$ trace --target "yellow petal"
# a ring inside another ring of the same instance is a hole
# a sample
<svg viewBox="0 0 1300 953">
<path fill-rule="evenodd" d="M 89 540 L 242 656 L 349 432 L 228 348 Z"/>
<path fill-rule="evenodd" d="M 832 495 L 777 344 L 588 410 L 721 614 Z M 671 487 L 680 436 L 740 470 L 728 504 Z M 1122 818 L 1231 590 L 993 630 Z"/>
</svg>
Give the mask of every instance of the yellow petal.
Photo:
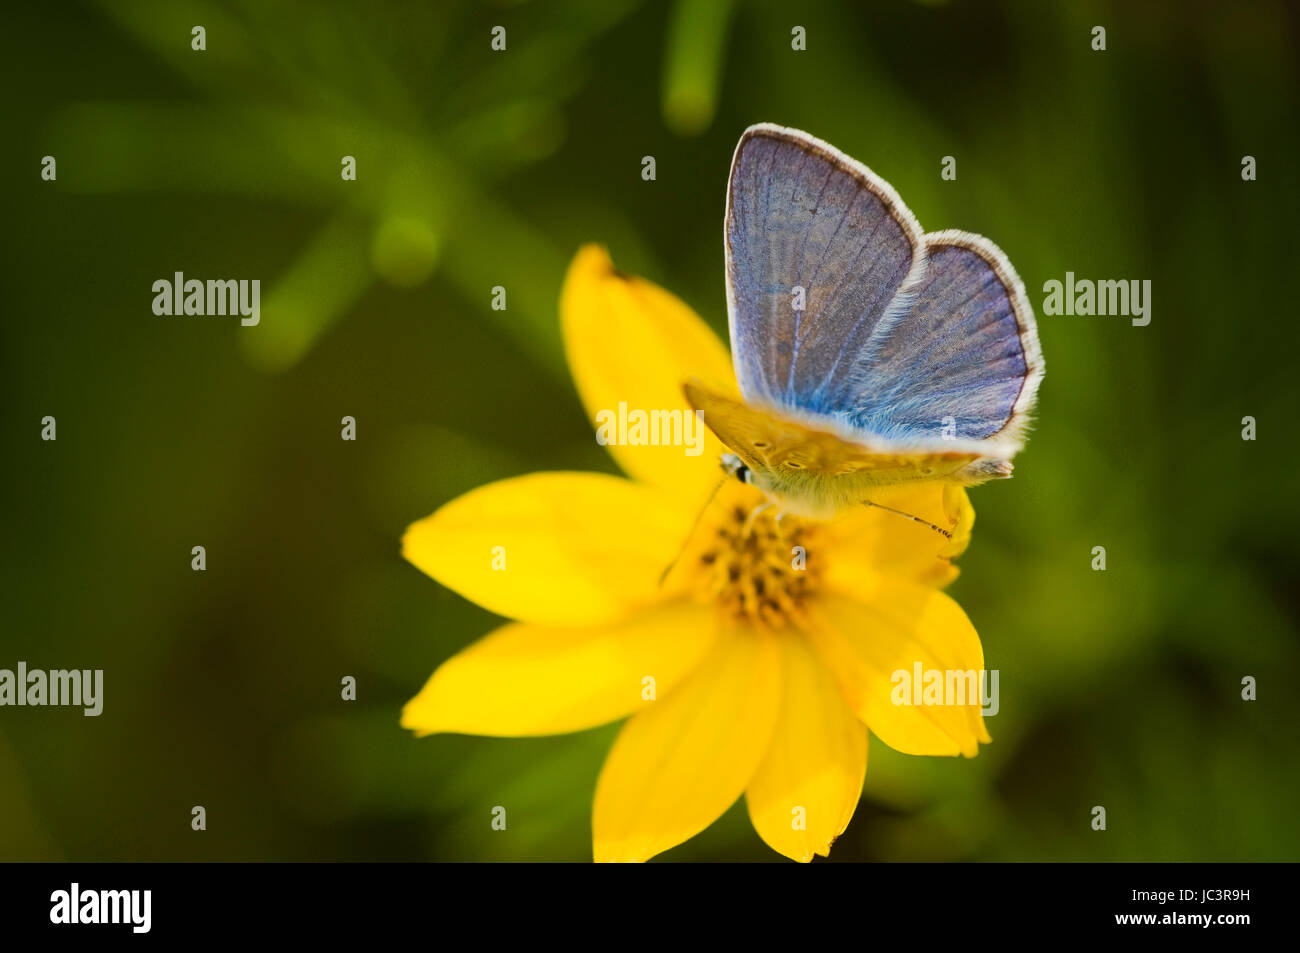
<svg viewBox="0 0 1300 953">
<path fill-rule="evenodd" d="M 947 558 L 958 558 L 970 544 L 975 517 L 975 512 L 971 504 L 965 487 L 955 484 L 944 484 L 943 500 L 942 505 L 945 518 L 944 528 L 950 528 L 953 535 L 951 539 L 941 551 L 940 555 Z"/>
<path fill-rule="evenodd" d="M 818 526 L 817 535 L 807 548 L 810 568 L 815 560 L 824 573 L 824 585 L 854 598 L 881 573 L 941 588 L 955 579 L 960 570 L 950 561 L 964 551 L 969 542 L 975 514 L 963 486 L 933 482 L 886 488 L 873 493 L 873 501 L 898 511 L 916 516 L 952 533 L 950 540 L 930 527 L 879 507 L 863 506 L 843 511 L 833 520 Z"/>
<path fill-rule="evenodd" d="M 713 652 L 679 688 L 630 720 L 620 733 L 600 774 L 593 809 L 593 846 L 595 861 L 642 861 L 679 844 L 703 830 L 726 811 L 745 790 L 768 747 L 780 705 L 779 647 L 771 634 L 729 630 L 723 634 Z"/>
<path fill-rule="evenodd" d="M 659 601 L 665 596 L 658 579 L 678 551 L 694 516 L 660 491 L 614 476 L 591 473 L 538 473 L 484 485 L 452 501 L 407 529 L 401 546 L 404 557 L 439 582 L 489 610 L 514 619 L 553 625 L 585 625 L 620 617 L 634 607 Z"/>
<path fill-rule="evenodd" d="M 783 650 L 783 680 L 782 709 L 768 752 L 746 792 L 749 816 L 757 832 L 771 848 L 796 861 L 809 862 L 815 853 L 827 857 L 831 844 L 846 828 L 860 798 L 867 761 L 867 730 L 846 704 L 830 674 L 803 637 L 789 635 L 781 639 Z"/>
<path fill-rule="evenodd" d="M 446 732 L 501 736 L 543 735 L 581 730 L 621 718 L 653 703 L 643 698 L 649 684 L 660 697 L 695 669 L 715 640 L 715 613 L 710 607 L 694 604 L 660 606 L 619 622 L 584 628 L 554 628 L 518 622 L 500 628 L 441 665 L 416 697 L 403 708 L 402 726 L 423 735 Z"/>
<path fill-rule="evenodd" d="M 723 448 L 712 433 L 694 418 L 680 385 L 693 376 L 734 390 L 734 375 L 726 348 L 710 328 L 682 301 L 650 282 L 617 272 L 604 249 L 590 244 L 579 251 L 571 265 L 562 290 L 560 309 L 567 358 L 578 392 L 595 427 L 598 415 L 611 414 L 617 419 L 622 404 L 626 413 L 678 410 L 699 441 L 694 448 L 680 445 L 607 446 L 624 471 L 639 480 L 688 495 L 695 502 L 720 479 L 716 461 Z"/>
<path fill-rule="evenodd" d="M 835 676 L 851 708 L 884 743 L 906 754 L 975 756 L 980 742 L 991 741 L 983 725 L 979 695 L 983 658 L 979 637 L 961 607 L 944 593 L 920 585 L 890 579 L 858 600 L 827 594 L 813 607 L 809 636 L 816 649 Z M 951 675 L 954 692 L 939 696 L 940 704 L 909 704 L 915 697 L 909 689 L 914 681 L 917 662 L 921 667 L 921 687 L 930 672 L 940 672 L 946 687 Z M 973 672 L 973 690 L 967 692 L 971 676 Z"/>
</svg>

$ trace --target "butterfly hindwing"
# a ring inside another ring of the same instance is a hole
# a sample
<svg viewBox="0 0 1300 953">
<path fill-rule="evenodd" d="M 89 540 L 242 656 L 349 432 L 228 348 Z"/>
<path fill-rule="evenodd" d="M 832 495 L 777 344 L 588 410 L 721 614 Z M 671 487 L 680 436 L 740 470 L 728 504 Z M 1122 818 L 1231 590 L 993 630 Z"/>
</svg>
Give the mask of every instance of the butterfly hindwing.
<svg viewBox="0 0 1300 953">
<path fill-rule="evenodd" d="M 1003 253 L 985 238 L 961 232 L 948 231 L 926 234 L 927 266 L 907 312 L 895 323 L 878 348 L 861 358 L 854 370 L 848 425 L 884 437 L 904 440 L 945 436 L 971 440 L 998 439 L 1004 453 L 1015 453 L 1042 376 L 1042 360 L 1033 313 L 1021 282 Z"/>
</svg>

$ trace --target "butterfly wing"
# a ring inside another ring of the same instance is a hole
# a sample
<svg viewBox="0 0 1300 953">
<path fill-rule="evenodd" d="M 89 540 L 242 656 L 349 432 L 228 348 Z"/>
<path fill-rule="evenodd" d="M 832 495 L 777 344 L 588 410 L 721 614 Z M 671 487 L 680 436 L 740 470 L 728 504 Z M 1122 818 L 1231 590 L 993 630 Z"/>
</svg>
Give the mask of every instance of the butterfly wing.
<svg viewBox="0 0 1300 953">
<path fill-rule="evenodd" d="M 756 473 L 768 475 L 778 483 L 772 487 L 780 492 L 782 481 L 806 485 L 813 481 L 844 478 L 845 490 L 950 477 L 981 457 L 974 447 L 946 445 L 919 449 L 893 446 L 886 440 L 875 446 L 856 443 L 843 436 L 714 391 L 698 381 L 688 381 L 683 387 L 689 403 L 702 414 L 709 428 Z"/>
<path fill-rule="evenodd" d="M 1022 284 L 1003 252 L 985 238 L 963 232 L 945 231 L 925 235 L 927 266 L 908 311 L 894 324 L 878 349 L 864 356 L 854 367 L 854 402 L 848 424 L 856 429 L 903 441 L 946 436 L 999 443 L 997 454 L 1006 457 L 1017 451 L 1043 375 L 1043 363 L 1033 312 Z"/>
<path fill-rule="evenodd" d="M 745 399 L 875 448 L 919 453 L 939 439 L 982 442 L 979 462 L 964 476 L 973 481 L 1010 474 L 1009 459 L 1017 450 L 1044 371 L 1032 310 L 1016 273 L 1002 253 L 986 239 L 957 231 L 922 235 L 919 224 L 888 183 L 830 145 L 798 131 L 765 124 L 746 130 L 733 157 L 725 227 L 730 328 L 737 375 Z M 795 309 L 802 288 L 804 310 Z"/>
<path fill-rule="evenodd" d="M 729 181 L 725 231 L 729 317 L 734 360 L 741 391 L 749 401 L 828 416 L 851 407 L 851 370 L 862 354 L 907 309 L 907 290 L 921 278 L 925 266 L 923 238 L 919 224 L 888 183 L 828 144 L 796 130 L 765 124 L 746 129 L 736 149 Z"/>
</svg>

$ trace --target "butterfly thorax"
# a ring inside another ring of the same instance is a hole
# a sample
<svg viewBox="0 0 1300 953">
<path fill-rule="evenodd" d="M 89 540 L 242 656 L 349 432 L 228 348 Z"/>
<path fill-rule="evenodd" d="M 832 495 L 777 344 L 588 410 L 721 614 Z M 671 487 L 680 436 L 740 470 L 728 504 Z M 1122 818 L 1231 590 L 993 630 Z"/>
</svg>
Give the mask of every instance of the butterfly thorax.
<svg viewBox="0 0 1300 953">
<path fill-rule="evenodd" d="M 861 504 L 872 487 L 860 477 L 826 477 L 800 473 L 758 470 L 751 472 L 751 484 L 762 491 L 776 506 L 779 511 L 810 520 L 827 520 L 848 507 Z"/>
</svg>

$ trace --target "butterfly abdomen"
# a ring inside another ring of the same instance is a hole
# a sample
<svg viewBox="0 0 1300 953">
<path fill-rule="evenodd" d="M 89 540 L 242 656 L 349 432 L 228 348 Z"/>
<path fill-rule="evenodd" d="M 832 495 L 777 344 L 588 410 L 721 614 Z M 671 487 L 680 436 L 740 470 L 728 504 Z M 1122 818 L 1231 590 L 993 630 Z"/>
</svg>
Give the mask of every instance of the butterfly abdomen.
<svg viewBox="0 0 1300 953">
<path fill-rule="evenodd" d="M 930 464 L 900 469 L 893 468 L 863 469 L 829 474 L 815 472 L 804 467 L 783 465 L 751 472 L 751 482 L 779 503 L 786 512 L 806 518 L 826 520 L 846 509 L 862 505 L 873 493 L 883 487 L 922 482 L 949 482 L 967 486 L 981 483 L 993 478 L 1010 475 L 1010 463 L 990 459 L 972 461 L 963 455 L 954 460 L 937 460 Z"/>
</svg>

